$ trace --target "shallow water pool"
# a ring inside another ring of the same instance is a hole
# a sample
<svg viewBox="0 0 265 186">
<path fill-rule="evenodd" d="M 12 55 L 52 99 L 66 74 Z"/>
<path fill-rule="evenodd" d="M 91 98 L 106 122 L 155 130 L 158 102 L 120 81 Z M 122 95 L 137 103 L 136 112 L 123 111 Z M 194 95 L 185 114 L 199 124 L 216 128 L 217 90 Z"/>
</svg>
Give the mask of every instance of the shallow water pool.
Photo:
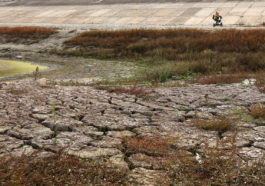
<svg viewBox="0 0 265 186">
<path fill-rule="evenodd" d="M 46 66 L 38 65 L 26 62 L 14 61 L 8 60 L 4 60 L 0 59 L 0 78 L 2 77 L 6 77 L 23 74 L 30 73 L 31 73 L 35 71 L 37 66 L 38 66 L 40 71 L 43 70 L 44 70 L 47 68 Z"/>
</svg>

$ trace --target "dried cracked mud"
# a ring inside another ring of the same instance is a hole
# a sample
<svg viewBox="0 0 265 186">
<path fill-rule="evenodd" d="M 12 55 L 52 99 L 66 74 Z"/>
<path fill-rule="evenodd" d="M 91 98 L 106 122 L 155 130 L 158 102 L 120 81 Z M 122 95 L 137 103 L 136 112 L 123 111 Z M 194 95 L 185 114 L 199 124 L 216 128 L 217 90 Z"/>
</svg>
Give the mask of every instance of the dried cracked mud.
<svg viewBox="0 0 265 186">
<path fill-rule="evenodd" d="M 42 147 L 47 153 L 54 153 L 63 148 L 68 154 L 86 158 L 109 157 L 115 164 L 131 170 L 129 175 L 140 184 L 152 184 L 156 175 L 160 175 L 161 171 L 150 165 L 139 162 L 139 156 L 145 156 L 141 154 L 126 155 L 121 149 L 124 137 L 133 136 L 152 136 L 177 137 L 181 139 L 175 144 L 178 148 L 188 152 L 195 149 L 198 153 L 203 147 L 206 138 L 211 146 L 216 146 L 216 138 L 225 138 L 233 135 L 231 131 L 221 133 L 203 130 L 193 125 L 189 121 L 196 116 L 203 119 L 209 119 L 221 115 L 227 115 L 239 110 L 247 111 L 251 105 L 258 103 L 265 104 L 265 94 L 261 94 L 255 86 L 243 87 L 239 84 L 221 85 L 204 85 L 194 84 L 186 87 L 156 88 L 150 89 L 152 94 L 150 99 L 137 98 L 133 95 L 110 93 L 103 90 L 98 90 L 88 86 L 50 86 L 42 87 L 37 82 L 30 80 L 20 80 L 0 83 L 0 147 L 1 145 L 0 156 L 10 153 L 14 155 L 32 152 Z M 243 161 L 264 159 L 265 147 L 265 121 L 256 121 L 240 120 L 234 124 L 237 128 L 236 146 L 239 148 L 238 155 Z"/>
<path fill-rule="evenodd" d="M 260 160 L 265 163 L 265 121 L 248 118 L 247 114 L 251 106 L 257 104 L 265 104 L 265 94 L 261 93 L 255 86 L 242 86 L 241 84 L 211 85 L 190 84 L 184 87 L 173 87 L 147 88 L 151 93 L 147 99 L 127 94 L 118 94 L 96 89 L 89 86 L 66 86 L 54 85 L 42 86 L 37 82 L 32 80 L 32 74 L 28 74 L 24 80 L 0 81 L 0 157 L 11 154 L 17 156 L 34 152 L 43 148 L 44 152 L 40 155 L 47 156 L 63 149 L 66 153 L 83 158 L 93 158 L 107 157 L 116 165 L 126 169 L 130 169 L 129 177 L 140 185 L 154 185 L 155 179 L 163 174 L 163 170 L 149 162 L 140 161 L 147 158 L 148 154 L 138 153 L 125 153 L 123 149 L 125 148 L 124 137 L 156 136 L 177 138 L 175 147 L 190 155 L 195 156 L 195 152 L 200 154 L 205 146 L 205 139 L 210 147 L 215 147 L 218 139 L 226 139 L 236 134 L 237 157 L 246 162 Z M 59 50 L 64 48 L 63 42 L 86 30 L 75 28 L 75 26 L 68 28 L 59 28 L 57 33 L 39 42 L 28 45 L 21 43 L 1 43 L 0 48 L 0 58 L 34 62 L 50 66 L 50 71 L 41 73 L 42 77 L 54 82 L 75 81 L 83 83 L 91 83 L 91 81 L 112 80 L 129 77 L 137 70 L 135 64 L 123 61 L 108 61 L 71 57 L 65 57 L 54 55 L 48 51 Z M 234 121 L 235 131 L 220 132 L 203 130 L 193 124 L 192 120 L 198 118 L 205 120 L 210 120 L 219 116 L 239 117 L 240 119 Z M 0 0 L 0 6 L 16 4 L 17 0 Z M 52 1 L 32 1 L 28 3 L 47 4 Z M 110 4 L 112 0 L 97 1 L 101 4 Z M 153 2 L 153 0 L 136 0 L 132 2 Z M 87 4 L 89 1 L 77 0 L 81 4 Z M 160 0 L 160 2 L 171 2 L 171 0 Z M 70 4 L 74 1 L 69 1 L 65 4 Z M 93 4 L 93 0 L 88 3 Z"/>
</svg>

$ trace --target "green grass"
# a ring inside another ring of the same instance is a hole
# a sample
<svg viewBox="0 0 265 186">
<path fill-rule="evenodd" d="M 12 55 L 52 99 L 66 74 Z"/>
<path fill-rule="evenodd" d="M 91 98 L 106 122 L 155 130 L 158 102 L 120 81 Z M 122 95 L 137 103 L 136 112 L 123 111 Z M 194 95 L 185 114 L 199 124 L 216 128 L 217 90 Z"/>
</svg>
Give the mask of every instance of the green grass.
<svg viewBox="0 0 265 186">
<path fill-rule="evenodd" d="M 257 105 L 253 105 L 250 107 L 250 111 L 246 111 L 241 109 L 238 109 L 232 110 L 230 114 L 235 118 L 239 119 L 246 122 L 256 123 L 258 125 L 263 125 L 263 124 L 265 117 L 265 112 L 264 105 L 260 104 L 255 104 Z"/>
<path fill-rule="evenodd" d="M 241 109 L 235 109 L 231 111 L 231 114 L 237 115 L 241 115 L 241 114 L 245 113 L 245 111 Z"/>
<path fill-rule="evenodd" d="M 45 70 L 47 68 L 46 66 L 36 65 L 30 63 L 22 62 L 15 61 L 3 60 L 0 59 L 0 77 L 5 77 L 17 75 L 21 74 L 30 73 L 34 72 L 37 66 L 39 67 L 39 70 Z"/>
<path fill-rule="evenodd" d="M 232 101 L 234 99 L 231 97 L 223 97 L 223 99 L 222 97 L 223 101 Z"/>
</svg>

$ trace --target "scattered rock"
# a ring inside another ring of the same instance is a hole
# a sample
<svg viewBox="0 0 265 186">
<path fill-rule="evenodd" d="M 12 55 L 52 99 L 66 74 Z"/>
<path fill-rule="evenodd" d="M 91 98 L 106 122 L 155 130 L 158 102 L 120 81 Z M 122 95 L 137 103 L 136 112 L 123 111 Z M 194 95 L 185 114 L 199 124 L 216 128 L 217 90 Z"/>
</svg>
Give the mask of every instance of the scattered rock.
<svg viewBox="0 0 265 186">
<path fill-rule="evenodd" d="M 245 79 L 242 83 L 243 86 L 247 86 L 254 85 L 256 81 L 256 79 Z"/>
<path fill-rule="evenodd" d="M 23 59 L 23 56 L 19 55 L 15 57 L 18 59 Z"/>
<path fill-rule="evenodd" d="M 45 78 L 40 78 L 42 79 L 38 79 L 37 82 L 40 86 L 47 86 L 47 79 Z"/>
</svg>

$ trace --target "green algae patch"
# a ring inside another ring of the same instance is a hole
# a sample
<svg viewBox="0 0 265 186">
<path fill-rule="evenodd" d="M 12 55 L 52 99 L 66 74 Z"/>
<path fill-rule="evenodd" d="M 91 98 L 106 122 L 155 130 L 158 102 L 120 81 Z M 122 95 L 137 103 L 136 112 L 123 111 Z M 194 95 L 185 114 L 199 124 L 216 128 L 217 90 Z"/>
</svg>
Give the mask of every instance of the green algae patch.
<svg viewBox="0 0 265 186">
<path fill-rule="evenodd" d="M 25 62 L 13 61 L 8 60 L 4 60 L 0 59 L 0 77 L 5 77 L 17 75 L 29 73 L 31 73 L 35 71 L 37 66 L 38 66 L 40 71 L 43 70 L 44 70 L 48 67 L 45 66 L 33 64 Z"/>
</svg>

